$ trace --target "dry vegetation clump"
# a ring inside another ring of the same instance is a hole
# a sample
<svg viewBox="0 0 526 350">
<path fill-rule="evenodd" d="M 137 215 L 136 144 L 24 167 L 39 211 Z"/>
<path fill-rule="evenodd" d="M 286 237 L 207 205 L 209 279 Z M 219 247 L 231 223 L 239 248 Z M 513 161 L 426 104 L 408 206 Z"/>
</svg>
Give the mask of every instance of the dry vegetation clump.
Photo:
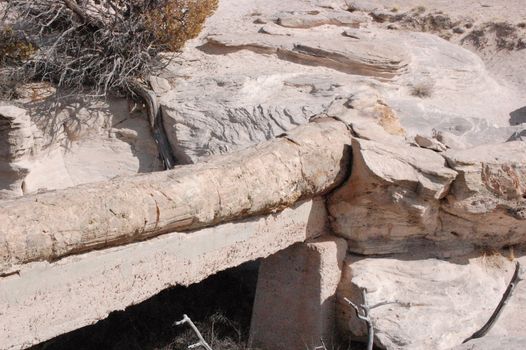
<svg viewBox="0 0 526 350">
<path fill-rule="evenodd" d="M 17 70 L 12 67 L 18 65 L 27 60 L 35 53 L 36 47 L 24 37 L 19 35 L 10 27 L 0 28 L 0 99 L 7 99 L 18 98 L 17 89 L 22 78 Z"/>
<path fill-rule="evenodd" d="M 481 264 L 488 269 L 501 269 L 505 267 L 505 261 L 508 260 L 513 261 L 510 258 L 506 259 L 501 253 L 501 252 L 495 249 L 488 248 L 482 252 L 481 260 Z M 510 256 L 512 256 L 511 254 L 510 252 Z"/>
<path fill-rule="evenodd" d="M 515 50 L 521 50 L 526 48 L 526 38 L 522 32 L 521 34 L 520 26 L 515 26 L 506 22 L 488 22 L 477 27 L 462 39 L 462 44 L 468 43 L 479 49 L 495 46 L 497 50 L 506 50 L 510 51 Z"/>
<path fill-rule="evenodd" d="M 11 27 L 7 27 L 0 29 L 0 65 L 18 63 L 29 59 L 36 51 L 36 47 L 24 37 L 15 32 Z"/>
<path fill-rule="evenodd" d="M 104 95 L 109 91 L 129 91 L 134 81 L 148 75 L 163 66 L 158 54 L 164 51 L 175 51 L 181 48 L 185 42 L 198 34 L 204 21 L 216 9 L 218 0 L 8 0 L 5 20 L 9 17 L 9 23 L 4 24 L 4 35 L 23 39 L 18 41 L 8 41 L 6 45 L 0 46 L 0 55 L 3 65 L 9 64 L 17 66 L 28 80 L 41 80 L 53 82 L 59 86 L 74 89 L 81 89 L 85 86 L 90 86 L 96 89 L 96 95 Z"/>
<path fill-rule="evenodd" d="M 162 6 L 156 7 L 145 13 L 144 20 L 146 29 L 152 33 L 156 41 L 162 46 L 163 50 L 170 51 L 176 51 L 182 48 L 186 41 L 196 37 L 202 29 L 202 25 L 208 16 L 216 10 L 219 0 L 177 1 L 168 1 Z M 184 7 L 180 4 L 185 1 Z"/>
<path fill-rule="evenodd" d="M 413 96 L 421 98 L 426 98 L 431 96 L 433 91 L 434 84 L 430 82 L 426 81 L 421 81 L 423 82 L 417 82 L 413 84 L 412 84 L 410 93 Z"/>
</svg>

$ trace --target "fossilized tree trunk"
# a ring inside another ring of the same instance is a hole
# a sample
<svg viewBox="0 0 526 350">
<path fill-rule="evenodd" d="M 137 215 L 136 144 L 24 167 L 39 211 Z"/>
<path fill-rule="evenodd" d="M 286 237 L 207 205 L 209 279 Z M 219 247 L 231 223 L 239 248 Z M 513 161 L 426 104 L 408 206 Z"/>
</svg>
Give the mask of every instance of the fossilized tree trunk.
<svg viewBox="0 0 526 350">
<path fill-rule="evenodd" d="M 0 275 L 14 271 L 17 265 L 31 261 L 46 260 L 51 261 L 67 255 L 142 240 L 168 232 L 190 230 L 256 214 L 270 213 L 291 205 L 299 200 L 317 196 L 335 187 L 345 178 L 350 160 L 350 153 L 347 149 L 351 136 L 346 124 L 332 119 L 320 118 L 281 137 L 232 154 L 213 157 L 202 163 L 178 167 L 170 171 L 116 179 L 110 182 L 98 183 L 24 197 L 0 203 Z"/>
</svg>

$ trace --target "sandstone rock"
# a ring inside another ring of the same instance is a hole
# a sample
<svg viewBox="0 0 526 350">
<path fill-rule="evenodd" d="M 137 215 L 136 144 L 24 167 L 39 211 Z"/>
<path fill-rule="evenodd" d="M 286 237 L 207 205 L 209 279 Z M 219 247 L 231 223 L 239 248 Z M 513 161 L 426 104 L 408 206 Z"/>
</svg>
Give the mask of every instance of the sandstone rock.
<svg viewBox="0 0 526 350">
<path fill-rule="evenodd" d="M 207 38 L 209 50 L 219 52 L 243 50 L 252 50 L 258 52 L 277 55 L 281 59 L 307 65 L 323 66 L 350 74 L 355 74 L 376 77 L 382 79 L 391 79 L 402 73 L 407 65 L 408 57 L 400 47 L 383 41 L 362 41 L 346 40 L 339 42 L 326 40 L 322 37 L 312 37 L 306 33 L 297 34 L 292 37 L 282 36 L 270 36 L 258 33 L 241 34 L 219 33 L 210 34 Z"/>
<path fill-rule="evenodd" d="M 335 293 L 341 277 L 343 263 L 346 253 L 346 244 L 345 240 L 331 236 L 324 236 L 306 243 L 299 243 L 273 255 L 261 262 L 251 324 L 249 344 L 256 348 L 282 350 L 311 348 L 324 344 L 329 348 L 337 346 Z"/>
<path fill-rule="evenodd" d="M 281 27 L 273 23 L 268 23 L 270 24 L 266 24 L 259 29 L 258 33 L 261 33 L 271 35 L 291 35 L 289 31 L 285 30 Z"/>
<path fill-rule="evenodd" d="M 372 141 L 353 139 L 352 145 L 353 155 L 352 173 L 347 183 L 329 197 L 329 212 L 333 219 L 332 224 L 334 232 L 348 239 L 351 251 L 366 254 L 371 253 L 375 254 L 399 252 L 405 251 L 411 244 L 411 239 L 425 237 L 439 228 L 439 210 L 440 200 L 447 195 L 449 188 L 457 173 L 446 166 L 444 158 L 430 150 L 400 145 L 387 145 Z"/>
<path fill-rule="evenodd" d="M 347 103 L 349 108 L 356 110 L 360 116 L 374 121 L 385 130 L 388 134 L 398 136 L 404 136 L 405 132 L 395 111 L 387 104 L 382 96 L 378 92 L 373 89 L 362 89 L 352 95 L 350 99 Z M 350 124 L 358 124 L 358 121 L 354 121 Z"/>
<path fill-rule="evenodd" d="M 348 12 L 344 11 L 336 11 L 332 12 L 326 11 L 321 12 L 319 11 L 313 11 L 311 12 L 306 12 L 300 13 L 296 12 L 292 13 L 288 12 L 278 15 L 277 21 L 275 22 L 284 27 L 293 28 L 311 28 L 323 25 L 329 25 L 348 26 L 357 28 L 363 20 L 363 17 L 359 17 Z"/>
<path fill-rule="evenodd" d="M 390 38 L 409 47 L 414 54 L 407 68 L 407 74 L 402 74 L 398 82 L 408 88 L 402 97 L 399 90 L 382 92 L 388 105 L 396 111 L 404 128 L 410 137 L 418 135 L 432 135 L 433 130 L 452 133 L 458 137 L 460 141 L 468 147 L 472 147 L 488 143 L 505 142 L 517 129 L 510 126 L 510 118 L 509 111 L 524 100 L 524 94 L 497 82 L 490 74 L 483 61 L 477 55 L 447 41 L 427 33 L 412 33 L 401 31 L 389 31 L 385 34 L 372 30 L 368 40 L 380 40 L 373 37 L 382 35 L 384 41 Z M 412 96 L 415 81 L 432 81 L 430 96 L 422 98 Z M 491 104 L 486 103 L 491 100 Z"/>
<path fill-rule="evenodd" d="M 517 350 L 521 350 L 526 348 L 526 337 L 491 337 L 487 336 L 482 338 L 472 340 L 466 343 L 455 347 L 451 350 L 493 350 L 498 349 Z"/>
<path fill-rule="evenodd" d="M 499 248 L 508 245 L 523 243 L 526 239 L 526 147 L 524 142 L 515 141 L 501 144 L 481 146 L 465 150 L 450 150 L 444 153 L 447 160 L 432 151 L 393 144 L 383 144 L 357 139 L 353 139 L 353 170 L 348 183 L 330 196 L 329 206 L 334 232 L 348 239 L 351 251 L 366 254 L 377 254 L 407 251 L 421 245 L 440 249 L 464 251 L 480 246 Z"/>
<path fill-rule="evenodd" d="M 207 155 L 229 152 L 273 137 L 300 123 L 306 122 L 311 115 L 324 112 L 331 101 L 339 97 L 346 98 L 362 89 L 374 90 L 381 97 L 374 113 L 384 115 L 382 122 L 389 132 L 411 139 L 417 135 L 432 135 L 433 129 L 453 135 L 467 147 L 493 142 L 505 142 L 517 129 L 510 129 L 510 112 L 520 106 L 524 95 L 498 82 L 490 76 L 483 61 L 477 55 L 432 34 L 384 30 L 359 9 L 368 12 L 380 6 L 373 2 L 358 2 L 353 13 L 341 9 L 344 1 L 286 1 L 257 1 L 239 3 L 228 1 L 220 4 L 216 14 L 207 21 L 203 34 L 185 47 L 184 51 L 169 68 L 176 82 L 174 90 L 166 94 L 161 100 L 166 129 L 179 159 L 186 163 L 192 163 Z M 411 88 L 415 81 L 432 81 L 431 96 L 424 98 L 412 97 Z M 342 27 L 338 18 L 354 18 L 361 24 L 359 28 Z M 264 26 L 253 22 L 256 18 L 266 22 Z M 365 136 L 364 127 L 361 134 L 366 138 L 380 138 L 373 135 Z M 303 83 L 291 82 L 293 76 Z"/>
<path fill-rule="evenodd" d="M 444 154 L 449 164 L 459 175 L 444 203 L 441 210 L 442 231 L 456 235 L 459 239 L 475 242 L 481 245 L 496 247 L 524 242 L 526 237 L 526 143 L 518 141 L 506 143 L 480 146 L 472 149 L 457 151 L 449 151 Z"/>
<path fill-rule="evenodd" d="M 12 105 L 0 105 L 0 199 L 3 199 L 23 195 L 24 191 L 24 179 L 30 171 L 22 161 L 31 156 L 35 146 L 35 142 L 33 136 L 33 130 L 34 126 L 25 110 Z"/>
<path fill-rule="evenodd" d="M 381 126 L 376 123 L 376 122 L 369 119 L 361 118 L 354 118 L 350 124 L 353 131 L 358 137 L 366 140 L 370 140 L 379 142 L 385 144 L 402 144 L 406 143 L 404 138 L 398 135 L 393 135 L 389 133 Z"/>
<path fill-rule="evenodd" d="M 348 3 L 348 9 L 351 11 L 373 12 L 378 6 L 374 1 L 365 0 L 361 0 L 359 1 L 352 1 Z"/>
<path fill-rule="evenodd" d="M 416 136 L 415 137 L 415 141 L 420 147 L 432 150 L 438 152 L 442 152 L 446 150 L 446 146 L 439 141 L 430 137 L 422 136 L 423 135 L 418 135 Z"/>
<path fill-rule="evenodd" d="M 385 143 L 393 143 L 398 144 L 405 143 L 404 137 L 405 133 L 395 112 L 385 102 L 379 92 L 371 88 L 363 88 L 354 91 L 347 97 L 338 97 L 330 103 L 325 112 L 325 115 L 341 120 L 349 125 L 358 136 L 362 135 L 364 139 L 371 140 L 382 141 Z"/>
<path fill-rule="evenodd" d="M 4 104 L 0 108 L 0 113 L 3 125 L 0 137 L 1 198 L 13 197 L 45 190 L 59 189 L 85 183 L 107 180 L 119 176 L 159 170 L 161 165 L 158 159 L 158 151 L 145 116 L 140 113 L 131 114 L 127 100 L 110 98 L 106 101 L 101 101 L 78 98 L 74 99 L 55 98 L 46 84 L 30 84 L 24 87 L 22 99 L 16 102 L 20 107 Z M 138 136 L 129 138 L 130 132 Z"/>
<path fill-rule="evenodd" d="M 266 74 L 242 75 L 219 76 L 214 79 L 206 77 L 180 82 L 173 91 L 161 97 L 161 102 L 165 128 L 177 159 L 183 163 L 194 163 L 206 156 L 230 152 L 270 139 L 300 125 L 307 123 L 310 117 L 323 112 L 337 93 L 347 94 L 346 88 L 328 75 L 315 75 L 307 73 Z"/>
<path fill-rule="evenodd" d="M 445 131 L 441 131 L 433 130 L 433 135 L 437 140 L 439 142 L 444 145 L 448 148 L 455 149 L 463 149 L 467 148 L 465 144 L 461 141 L 459 137 L 449 132 Z"/>
<path fill-rule="evenodd" d="M 355 340 L 362 339 L 366 336 L 366 328 L 363 322 L 357 319 L 351 307 L 344 302 L 343 297 L 349 298 L 358 304 L 362 302 L 360 289 L 365 287 L 369 304 L 386 303 L 372 309 L 370 314 L 374 324 L 376 338 L 374 344 L 388 350 L 401 349 L 448 349 L 459 344 L 484 325 L 498 304 L 514 270 L 514 263 L 497 253 L 474 256 L 463 256 L 446 260 L 430 259 L 420 250 L 407 255 L 395 256 L 388 258 L 364 258 L 350 255 L 346 261 L 341 284 L 338 293 L 338 299 L 341 327 L 351 333 Z M 525 320 L 522 303 L 526 295 L 526 284 L 519 283 L 505 310 L 488 336 L 495 335 L 505 338 L 513 336 L 524 336 L 524 331 L 521 327 Z M 523 255 L 520 262 L 526 261 Z"/>
</svg>

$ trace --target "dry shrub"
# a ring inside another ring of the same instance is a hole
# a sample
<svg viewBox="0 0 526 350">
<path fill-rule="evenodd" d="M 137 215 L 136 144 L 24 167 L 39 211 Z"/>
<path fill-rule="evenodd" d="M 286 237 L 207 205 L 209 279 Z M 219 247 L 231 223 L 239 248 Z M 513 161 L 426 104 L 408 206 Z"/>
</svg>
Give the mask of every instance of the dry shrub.
<svg viewBox="0 0 526 350">
<path fill-rule="evenodd" d="M 27 60 L 36 52 L 37 48 L 24 37 L 17 36 L 17 34 L 11 27 L 7 27 L 0 30 L 0 63 L 14 63 L 23 61 Z"/>
<path fill-rule="evenodd" d="M 16 65 L 29 59 L 33 56 L 37 49 L 34 45 L 22 37 L 18 36 L 16 32 L 10 27 L 5 27 L 0 29 L 0 99 L 8 99 L 19 98 L 17 89 L 23 79 L 17 70 L 12 67 Z"/>
<path fill-rule="evenodd" d="M 418 6 L 413 9 L 413 11 L 419 13 L 417 14 L 422 14 L 426 12 L 426 7 L 422 6 Z"/>
<path fill-rule="evenodd" d="M 153 35 L 156 42 L 168 51 L 176 51 L 180 49 L 187 40 L 194 38 L 201 32 L 202 25 L 208 16 L 216 10 L 218 4 L 218 0 L 200 0 L 196 1 L 180 0 L 172 0 L 161 6 L 152 9 L 147 12 L 144 17 L 145 26 Z"/>
<path fill-rule="evenodd" d="M 82 90 L 86 85 L 95 88 L 95 95 L 106 95 L 108 91 L 129 92 L 136 81 L 153 73 L 163 66 L 158 54 L 163 51 L 174 51 L 180 49 L 188 39 L 195 37 L 199 32 L 204 21 L 216 8 L 218 0 L 9 0 L 7 9 L 13 30 L 13 36 L 26 39 L 26 46 L 6 46 L 4 57 L 16 56 L 23 62 L 17 65 L 28 79 L 50 81 L 61 87 L 66 87 L 73 90 Z"/>
<path fill-rule="evenodd" d="M 483 49 L 487 47 L 496 47 L 497 50 L 506 50 L 510 51 L 515 50 L 520 50 L 526 48 L 524 42 L 525 40 L 515 25 L 505 22 L 487 22 L 480 25 L 463 38 L 461 42 L 463 44 L 467 43 L 472 45 L 478 49 Z"/>
<path fill-rule="evenodd" d="M 411 95 L 417 97 L 422 98 L 426 98 L 431 96 L 433 92 L 434 85 L 432 82 L 428 81 L 418 81 L 420 82 L 413 83 L 411 87 L 411 92 L 410 90 Z"/>
</svg>

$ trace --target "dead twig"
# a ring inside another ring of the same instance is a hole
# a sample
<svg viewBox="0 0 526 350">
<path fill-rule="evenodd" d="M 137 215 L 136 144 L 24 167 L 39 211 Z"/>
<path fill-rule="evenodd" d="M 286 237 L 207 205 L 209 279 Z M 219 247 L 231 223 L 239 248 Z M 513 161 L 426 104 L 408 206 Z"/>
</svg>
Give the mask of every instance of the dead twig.
<svg viewBox="0 0 526 350">
<path fill-rule="evenodd" d="M 516 262 L 515 270 L 513 275 L 498 305 L 487 322 L 482 328 L 474 333 L 469 337 L 462 342 L 465 343 L 473 339 L 481 338 L 486 335 L 497 321 L 503 309 L 512 295 L 513 291 L 518 283 L 522 280 L 519 275 L 520 267 L 520 263 Z"/>
<path fill-rule="evenodd" d="M 366 322 L 368 330 L 368 339 L 367 350 L 372 350 L 374 345 L 374 326 L 371 318 L 370 317 L 370 310 L 383 306 L 392 304 L 396 304 L 401 306 L 407 308 L 415 306 L 424 306 L 428 304 L 404 302 L 396 300 L 392 301 L 385 301 L 381 302 L 371 305 L 368 304 L 366 290 L 363 288 L 361 288 L 362 294 L 363 304 L 357 305 L 348 298 L 343 299 L 350 305 L 351 305 L 356 312 L 358 318 L 363 321 Z"/>
<path fill-rule="evenodd" d="M 356 313 L 358 318 L 363 321 L 366 322 L 368 330 L 368 337 L 367 350 L 372 350 L 374 343 L 374 330 L 373 323 L 370 317 L 370 312 L 371 308 L 368 304 L 367 299 L 367 294 L 365 288 L 362 288 L 362 294 L 363 304 L 357 305 L 347 298 L 344 298 L 345 301 L 351 305 L 354 309 Z"/>
<path fill-rule="evenodd" d="M 179 325 L 188 324 L 192 329 L 198 338 L 199 342 L 188 346 L 188 349 L 194 349 L 199 347 L 203 347 L 207 350 L 213 350 L 207 342 L 206 342 L 198 329 L 189 317 L 185 314 L 184 313 L 183 318 L 183 319 L 179 321 L 174 323 L 174 325 L 179 326 Z"/>
<path fill-rule="evenodd" d="M 176 165 L 176 160 L 173 154 L 172 149 L 166 134 L 162 120 L 162 113 L 158 102 L 157 97 L 153 91 L 144 87 L 141 83 L 133 82 L 130 87 L 134 93 L 135 93 L 145 101 L 149 121 L 152 131 L 154 139 L 158 146 L 160 156 L 166 169 L 171 169 Z"/>
</svg>

